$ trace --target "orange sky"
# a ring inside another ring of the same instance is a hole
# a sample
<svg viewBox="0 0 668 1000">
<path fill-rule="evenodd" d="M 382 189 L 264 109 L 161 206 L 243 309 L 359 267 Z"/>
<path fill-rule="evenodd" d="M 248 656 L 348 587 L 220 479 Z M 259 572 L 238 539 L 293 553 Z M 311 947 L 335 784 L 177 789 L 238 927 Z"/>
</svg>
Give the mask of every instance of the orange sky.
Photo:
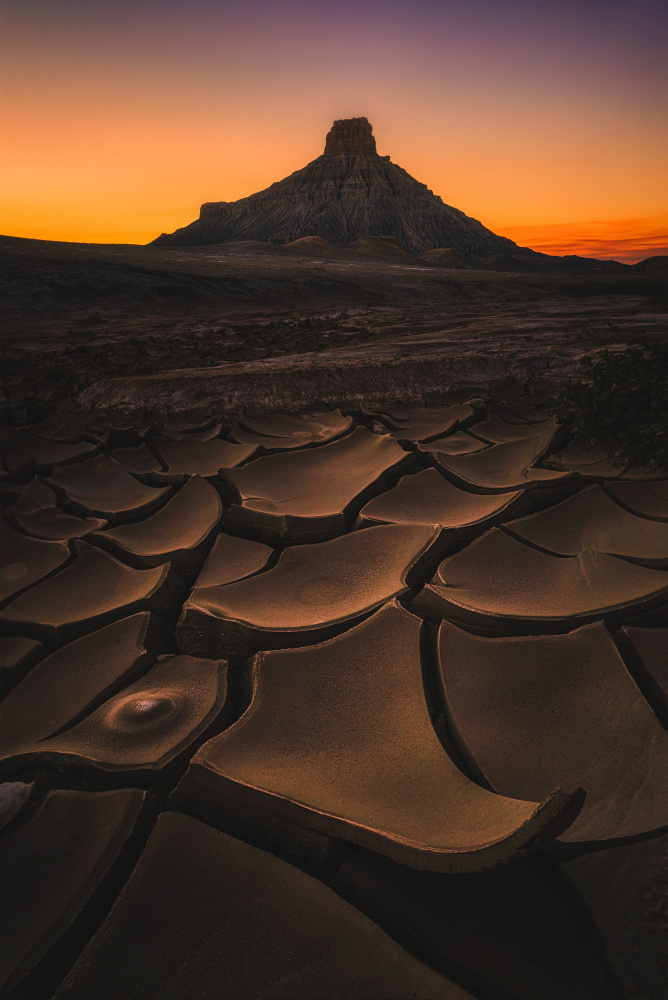
<svg viewBox="0 0 668 1000">
<path fill-rule="evenodd" d="M 74 241 L 142 243 L 194 220 L 203 201 L 234 200 L 260 190 L 320 155 L 332 119 L 365 114 L 373 124 L 379 149 L 451 204 L 503 235 L 549 253 L 573 253 L 630 260 L 668 251 L 664 5 L 653 0 L 423 0 L 285 0 L 229 2 L 198 0 L 2 0 L 2 169 L 0 231 L 13 235 Z"/>
<path fill-rule="evenodd" d="M 585 221 L 574 223 L 501 226 L 496 228 L 498 234 L 511 239 L 521 246 L 528 246 L 543 253 L 558 255 L 571 254 L 606 259 L 612 257 L 617 260 L 631 263 L 656 255 L 668 255 L 668 214 L 652 217 Z"/>
</svg>

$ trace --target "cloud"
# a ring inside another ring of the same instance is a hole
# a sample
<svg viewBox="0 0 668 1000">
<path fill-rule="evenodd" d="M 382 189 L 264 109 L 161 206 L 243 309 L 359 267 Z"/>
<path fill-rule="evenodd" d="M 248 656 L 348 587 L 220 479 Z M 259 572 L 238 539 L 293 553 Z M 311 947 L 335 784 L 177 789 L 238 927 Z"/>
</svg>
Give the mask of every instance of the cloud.
<svg viewBox="0 0 668 1000">
<path fill-rule="evenodd" d="M 573 223 L 497 227 L 495 231 L 519 244 L 547 254 L 560 256 L 570 254 L 633 263 L 653 255 L 668 255 L 668 214 L 648 217 L 605 220 L 595 220 Z"/>
</svg>

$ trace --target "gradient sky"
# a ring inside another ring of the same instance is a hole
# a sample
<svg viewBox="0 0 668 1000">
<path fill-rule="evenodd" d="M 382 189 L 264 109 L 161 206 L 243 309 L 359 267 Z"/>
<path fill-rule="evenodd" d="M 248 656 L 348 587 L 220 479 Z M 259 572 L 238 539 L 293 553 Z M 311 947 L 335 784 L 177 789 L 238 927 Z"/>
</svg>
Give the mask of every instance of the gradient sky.
<svg viewBox="0 0 668 1000">
<path fill-rule="evenodd" d="M 666 74 L 668 5 L 658 0 L 267 0 L 0 0 L 2 121 L 3 125 L 0 231 L 19 236 L 78 241 L 142 243 L 195 219 L 202 201 L 231 201 L 262 189 L 319 156 L 332 119 L 365 114 L 372 123 L 379 148 L 444 199 L 495 231 L 539 250 L 632 260 L 667 251 L 668 169 Z"/>
</svg>

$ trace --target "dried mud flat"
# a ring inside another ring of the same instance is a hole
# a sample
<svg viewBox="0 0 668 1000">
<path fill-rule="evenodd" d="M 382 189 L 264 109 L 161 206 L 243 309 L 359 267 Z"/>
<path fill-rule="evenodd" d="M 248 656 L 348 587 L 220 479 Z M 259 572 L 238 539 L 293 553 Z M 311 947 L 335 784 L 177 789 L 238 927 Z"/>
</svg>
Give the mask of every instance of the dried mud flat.
<svg viewBox="0 0 668 1000">
<path fill-rule="evenodd" d="M 668 481 L 565 436 L 541 407 L 541 393 L 593 346 L 660 335 L 657 283 L 648 275 L 570 276 L 478 273 L 374 259 L 300 259 L 293 248 L 214 248 L 232 258 L 224 281 L 212 250 L 99 249 L 14 241 L 15 282 L 2 443 L 0 812 L 3 880 L 3 989 L 6 997 L 389 998 L 657 998 L 665 993 L 667 810 L 663 788 L 668 754 L 665 637 L 668 553 Z M 171 302 L 157 302 L 156 286 L 178 289 Z"/>
<path fill-rule="evenodd" d="M 668 556 L 668 482 L 570 444 L 545 414 L 473 401 L 451 405 L 371 406 L 278 416 L 196 420 L 186 414 L 105 419 L 98 414 L 57 414 L 28 426 L 7 428 L 3 439 L 2 700 L 0 815 L 2 821 L 4 987 L 7 997 L 444 997 L 659 997 L 665 976 L 663 887 L 668 819 L 662 786 L 668 761 L 664 629 Z"/>
</svg>

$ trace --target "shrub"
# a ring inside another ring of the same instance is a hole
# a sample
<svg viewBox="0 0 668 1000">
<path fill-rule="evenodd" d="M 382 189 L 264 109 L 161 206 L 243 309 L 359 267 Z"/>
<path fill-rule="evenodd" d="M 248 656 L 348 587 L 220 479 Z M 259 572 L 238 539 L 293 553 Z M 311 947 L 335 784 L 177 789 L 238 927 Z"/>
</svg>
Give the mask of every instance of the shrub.
<svg viewBox="0 0 668 1000">
<path fill-rule="evenodd" d="M 551 402 L 550 411 L 574 436 L 590 439 L 613 439 L 613 449 L 620 459 L 650 469 L 668 469 L 668 340 L 649 347 L 630 347 L 622 352 L 602 351 L 594 361 L 588 357 L 581 359 L 586 373 L 583 381 L 569 381 L 562 383 L 559 393 Z"/>
</svg>

